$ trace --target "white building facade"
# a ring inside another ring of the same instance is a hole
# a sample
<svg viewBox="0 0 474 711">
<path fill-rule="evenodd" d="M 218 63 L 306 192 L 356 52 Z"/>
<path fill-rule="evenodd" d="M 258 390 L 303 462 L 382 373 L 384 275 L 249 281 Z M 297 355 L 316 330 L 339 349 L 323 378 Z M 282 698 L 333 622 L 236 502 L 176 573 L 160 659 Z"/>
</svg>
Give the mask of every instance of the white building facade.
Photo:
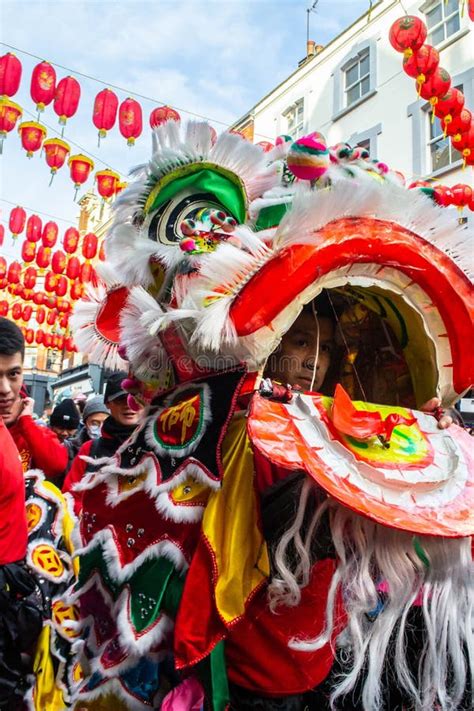
<svg viewBox="0 0 474 711">
<path fill-rule="evenodd" d="M 297 70 L 253 107 L 249 113 L 235 124 L 235 129 L 252 127 L 254 141 L 274 141 L 279 134 L 290 134 L 295 138 L 313 131 L 322 131 L 330 145 L 343 141 L 368 148 L 372 158 L 378 158 L 405 175 L 409 182 L 416 179 L 433 179 L 443 184 L 472 183 L 472 169 L 462 170 L 461 155 L 452 149 L 450 138 L 443 139 L 439 119 L 432 122 L 429 103 L 418 98 L 415 81 L 402 70 L 403 55 L 393 49 L 388 40 L 391 24 L 406 11 L 423 19 L 429 29 L 426 43 L 434 45 L 440 53 L 440 65 L 450 73 L 453 86 L 462 89 L 465 96 L 465 106 L 474 112 L 474 27 L 461 0 L 441 0 L 409 1 L 380 0 L 371 9 L 331 42 L 301 63 Z"/>
</svg>

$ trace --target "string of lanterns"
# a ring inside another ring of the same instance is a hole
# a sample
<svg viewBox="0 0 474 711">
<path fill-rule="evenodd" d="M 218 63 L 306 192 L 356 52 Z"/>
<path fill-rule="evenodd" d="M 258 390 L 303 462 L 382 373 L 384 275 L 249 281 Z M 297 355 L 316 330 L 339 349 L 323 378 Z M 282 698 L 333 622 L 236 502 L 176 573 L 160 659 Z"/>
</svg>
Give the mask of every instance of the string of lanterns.
<svg viewBox="0 0 474 711">
<path fill-rule="evenodd" d="M 93 261 L 105 259 L 103 244 L 99 246 L 98 236 L 92 232 L 81 237 L 76 227 L 70 227 L 64 231 L 60 248 L 52 249 L 58 246 L 59 228 L 53 220 L 43 224 L 39 215 L 33 214 L 27 218 L 25 210 L 18 205 L 10 212 L 9 227 L 15 238 L 24 233 L 24 240 L 21 246 L 21 262 L 17 260 L 8 263 L 4 257 L 0 257 L 0 289 L 9 296 L 0 301 L 0 316 L 9 316 L 19 322 L 24 332 L 26 342 L 62 351 L 75 351 L 74 342 L 69 330 L 69 318 L 75 301 L 82 297 L 86 283 L 98 284 Z M 32 328 L 33 317 L 40 328 Z"/>
<path fill-rule="evenodd" d="M 58 83 L 54 66 L 45 60 L 34 67 L 31 77 L 30 94 L 38 113 L 37 122 L 31 121 L 19 126 L 30 130 L 34 147 L 26 150 L 33 152 L 41 148 L 40 134 L 47 130 L 38 123 L 41 115 L 51 103 L 60 123 L 64 130 L 67 120 L 72 118 L 78 110 L 81 94 L 81 87 L 78 81 L 72 76 L 63 77 Z M 92 119 L 94 126 L 98 129 L 99 143 L 115 125 L 118 117 L 119 132 L 127 140 L 127 144 L 132 147 L 143 131 L 143 111 L 139 102 L 129 96 L 119 104 L 119 99 L 113 90 L 105 88 L 96 95 L 93 106 Z M 22 74 L 22 63 L 13 53 L 8 53 L 0 57 L 0 133 L 0 149 L 6 136 L 14 129 L 23 112 L 21 107 L 14 103 L 11 99 L 19 90 Z M 170 119 L 180 120 L 179 112 L 168 106 L 162 106 L 152 110 L 149 119 L 150 127 L 153 128 Z"/>
<path fill-rule="evenodd" d="M 389 38 L 392 47 L 397 51 L 403 53 L 403 70 L 411 77 L 415 78 L 418 95 L 430 103 L 432 112 L 432 121 L 436 116 L 440 121 L 444 136 L 449 136 L 454 149 L 460 152 L 463 158 L 463 168 L 467 165 L 474 166 L 474 118 L 470 110 L 465 107 L 465 97 L 461 91 L 451 86 L 451 78 L 448 72 L 439 65 L 440 58 L 437 49 L 425 43 L 427 36 L 427 28 L 424 22 L 416 16 L 406 15 L 395 21 L 390 29 Z M 471 5 L 468 12 L 471 16 Z"/>
</svg>

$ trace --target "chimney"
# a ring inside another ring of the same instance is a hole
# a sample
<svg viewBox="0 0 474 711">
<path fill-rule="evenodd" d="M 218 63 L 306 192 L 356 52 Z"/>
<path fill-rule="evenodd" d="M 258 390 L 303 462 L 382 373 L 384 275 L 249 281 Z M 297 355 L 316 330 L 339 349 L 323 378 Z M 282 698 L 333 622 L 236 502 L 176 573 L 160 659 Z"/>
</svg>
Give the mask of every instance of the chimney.
<svg viewBox="0 0 474 711">
<path fill-rule="evenodd" d="M 307 56 L 308 58 L 314 56 L 316 53 L 316 44 L 314 40 L 309 40 L 308 38 L 307 43 Z"/>
</svg>

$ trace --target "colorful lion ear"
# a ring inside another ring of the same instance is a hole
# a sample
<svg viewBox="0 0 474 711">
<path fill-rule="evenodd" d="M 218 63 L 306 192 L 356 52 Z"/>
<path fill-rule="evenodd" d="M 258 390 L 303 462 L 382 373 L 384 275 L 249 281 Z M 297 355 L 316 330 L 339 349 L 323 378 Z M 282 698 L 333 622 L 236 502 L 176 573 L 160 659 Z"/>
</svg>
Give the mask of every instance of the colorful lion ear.
<svg viewBox="0 0 474 711">
<path fill-rule="evenodd" d="M 108 239 L 108 254 L 118 269 L 124 282 L 131 286 L 139 284 L 151 287 L 161 298 L 165 298 L 175 273 L 182 265 L 186 269 L 189 264 L 186 253 L 207 250 L 183 250 L 178 247 L 185 236 L 181 227 L 191 221 L 199 222 L 201 214 L 207 210 L 224 213 L 227 219 L 242 224 L 247 220 L 249 203 L 278 182 L 276 166 L 269 164 L 265 153 L 258 147 L 236 135 L 226 132 L 215 138 L 215 131 L 207 123 L 191 122 L 182 130 L 176 121 L 167 121 L 154 130 L 154 152 L 149 164 L 136 169 L 133 180 L 117 201 L 116 219 Z M 155 277 L 158 263 L 161 267 L 158 283 Z M 150 264 L 155 272 L 151 274 Z"/>
<path fill-rule="evenodd" d="M 129 294 L 129 289 L 121 284 L 116 274 L 107 265 L 101 265 L 98 269 L 99 283 L 96 288 L 90 287 L 87 292 L 86 297 L 77 303 L 71 322 L 77 347 L 83 352 L 88 354 L 89 362 L 102 365 L 113 370 L 128 370 L 128 363 L 119 355 L 121 334 L 120 323 L 120 315 L 126 304 Z"/>
</svg>

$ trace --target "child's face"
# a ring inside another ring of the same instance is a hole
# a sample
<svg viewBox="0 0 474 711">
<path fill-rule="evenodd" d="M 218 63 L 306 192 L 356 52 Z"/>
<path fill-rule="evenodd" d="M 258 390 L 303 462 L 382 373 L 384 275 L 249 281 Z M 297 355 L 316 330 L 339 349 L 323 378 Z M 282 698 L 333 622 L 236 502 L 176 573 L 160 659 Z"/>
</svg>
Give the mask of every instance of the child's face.
<svg viewBox="0 0 474 711">
<path fill-rule="evenodd" d="M 265 372 L 265 377 L 269 377 L 284 384 L 297 385 L 306 390 L 310 389 L 313 376 L 314 362 L 318 341 L 318 331 L 315 317 L 311 312 L 303 311 L 287 333 L 283 336 L 280 346 L 269 358 Z M 331 320 L 325 317 L 319 317 L 319 349 L 313 390 L 318 391 L 321 387 L 331 362 L 331 353 L 333 348 L 334 328 Z"/>
</svg>

